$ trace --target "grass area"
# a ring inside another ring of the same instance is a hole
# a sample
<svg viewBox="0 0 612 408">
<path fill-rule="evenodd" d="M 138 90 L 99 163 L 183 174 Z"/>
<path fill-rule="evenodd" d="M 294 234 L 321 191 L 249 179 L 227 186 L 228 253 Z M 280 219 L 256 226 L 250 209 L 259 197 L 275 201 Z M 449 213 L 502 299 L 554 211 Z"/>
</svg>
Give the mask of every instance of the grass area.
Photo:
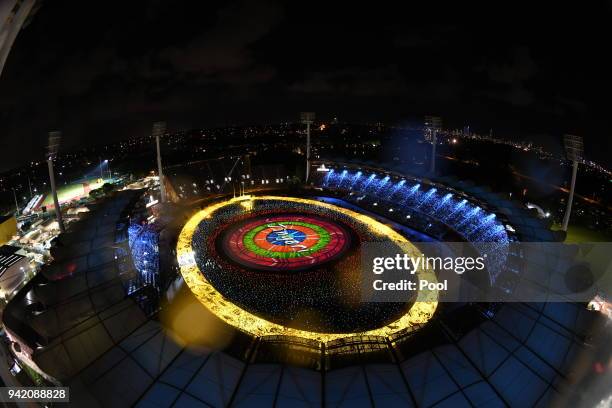
<svg viewBox="0 0 612 408">
<path fill-rule="evenodd" d="M 565 241 L 567 243 L 594 242 L 608 242 L 612 241 L 612 237 L 602 232 L 598 231 L 592 230 L 588 228 L 580 226 L 575 226 L 569 225 L 567 233 L 567 237 Z M 554 230 L 560 230 L 562 225 L 558 224 L 554 224 L 551 229 Z"/>
<path fill-rule="evenodd" d="M 88 195 L 90 190 L 96 189 L 102 186 L 104 182 L 100 182 L 99 179 L 91 179 L 84 182 L 71 184 L 62 186 L 58 186 L 58 199 L 60 204 L 74 200 Z M 49 191 L 42 204 L 42 205 L 52 209 L 53 206 L 53 198 Z M 85 187 L 85 182 L 89 185 L 87 189 Z"/>
</svg>

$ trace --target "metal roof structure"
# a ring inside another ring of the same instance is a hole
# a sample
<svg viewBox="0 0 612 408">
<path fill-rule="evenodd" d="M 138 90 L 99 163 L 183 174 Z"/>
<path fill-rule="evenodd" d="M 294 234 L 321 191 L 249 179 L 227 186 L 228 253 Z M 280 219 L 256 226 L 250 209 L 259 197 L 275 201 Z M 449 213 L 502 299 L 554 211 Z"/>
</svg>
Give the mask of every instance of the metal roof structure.
<svg viewBox="0 0 612 408">
<path fill-rule="evenodd" d="M 24 256 L 17 253 L 20 249 L 19 248 L 7 245 L 5 245 L 0 247 L 0 277 L 7 270 L 12 266 L 20 261 Z"/>
</svg>

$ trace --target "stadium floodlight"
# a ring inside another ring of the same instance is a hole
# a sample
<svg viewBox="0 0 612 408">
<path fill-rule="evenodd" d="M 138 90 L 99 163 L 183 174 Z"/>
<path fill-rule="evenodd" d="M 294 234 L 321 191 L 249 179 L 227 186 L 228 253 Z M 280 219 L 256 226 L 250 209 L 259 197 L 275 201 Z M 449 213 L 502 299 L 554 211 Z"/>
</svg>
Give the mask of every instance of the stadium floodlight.
<svg viewBox="0 0 612 408">
<path fill-rule="evenodd" d="M 57 131 L 49 132 L 48 146 L 47 161 L 48 166 L 50 183 L 55 209 L 56 217 L 60 231 L 61 233 L 65 232 L 65 228 L 63 222 L 60 205 L 58 199 L 55 181 L 54 173 L 53 162 L 57 155 L 61 138 L 61 132 Z"/>
<path fill-rule="evenodd" d="M 583 138 L 579 136 L 566 134 L 564 137 L 564 144 L 567 158 L 572 161 L 581 161 L 583 157 Z"/>
<path fill-rule="evenodd" d="M 310 127 L 313 123 L 315 119 L 315 112 L 300 112 L 300 122 L 306 125 L 307 129 L 306 152 L 306 183 L 309 179 L 310 167 Z"/>
<path fill-rule="evenodd" d="M 442 121 L 441 117 L 428 115 L 429 116 L 425 116 L 425 130 L 429 133 L 431 137 L 432 147 L 432 151 L 430 165 L 430 173 L 435 173 L 435 163 L 437 138 L 437 134 L 442 127 Z"/>
<path fill-rule="evenodd" d="M 161 201 L 163 204 L 166 200 L 166 194 L 164 182 L 161 156 L 160 145 L 160 138 L 165 135 L 166 131 L 166 122 L 161 121 L 153 123 L 152 135 L 155 139 L 156 143 L 158 174 L 160 187 L 160 195 Z"/>
<path fill-rule="evenodd" d="M 15 204 L 16 208 L 16 215 L 18 215 L 20 210 L 17 197 L 16 191 L 14 187 L 12 189 L 14 197 Z"/>
<path fill-rule="evenodd" d="M 102 160 L 101 156 L 99 159 L 100 163 L 100 178 L 103 182 L 104 177 L 103 168 L 105 166 L 103 165 L 108 163 L 108 160 Z"/>
<path fill-rule="evenodd" d="M 568 160 L 572 161 L 572 175 L 569 195 L 562 225 L 562 230 L 567 232 L 572 206 L 576 179 L 579 162 L 583 160 L 583 139 L 579 136 L 566 134 L 564 137 L 564 144 Z"/>
</svg>

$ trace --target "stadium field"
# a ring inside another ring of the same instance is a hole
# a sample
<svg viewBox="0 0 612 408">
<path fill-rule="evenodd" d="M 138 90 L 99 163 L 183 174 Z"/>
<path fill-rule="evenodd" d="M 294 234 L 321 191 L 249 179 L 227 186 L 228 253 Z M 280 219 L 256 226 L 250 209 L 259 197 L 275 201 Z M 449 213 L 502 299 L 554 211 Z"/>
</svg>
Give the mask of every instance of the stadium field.
<svg viewBox="0 0 612 408">
<path fill-rule="evenodd" d="M 70 184 L 58 187 L 58 199 L 61 204 L 80 199 L 89 195 L 90 191 L 101 187 L 105 182 L 101 179 L 90 179 L 85 181 Z M 39 206 L 38 208 L 47 207 L 47 209 L 54 209 L 53 197 L 49 191 L 45 198 Z"/>
</svg>

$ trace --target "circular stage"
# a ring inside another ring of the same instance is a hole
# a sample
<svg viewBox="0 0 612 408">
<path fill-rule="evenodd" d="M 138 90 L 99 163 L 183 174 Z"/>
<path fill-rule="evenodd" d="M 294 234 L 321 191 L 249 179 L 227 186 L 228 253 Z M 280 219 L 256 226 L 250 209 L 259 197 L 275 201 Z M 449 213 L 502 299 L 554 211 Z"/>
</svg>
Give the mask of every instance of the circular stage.
<svg viewBox="0 0 612 408">
<path fill-rule="evenodd" d="M 332 220 L 312 215 L 287 213 L 282 215 L 262 216 L 247 219 L 245 222 L 232 225 L 224 235 L 222 242 L 224 253 L 232 260 L 248 268 L 280 272 L 293 271 L 315 267 L 335 259 L 345 253 L 351 243 L 351 238 L 347 229 Z"/>
<path fill-rule="evenodd" d="M 177 254 L 182 276 L 195 297 L 219 318 L 237 329 L 257 337 L 269 335 L 286 335 L 324 342 L 357 335 L 389 336 L 427 322 L 437 309 L 438 292 L 420 292 L 409 302 L 369 303 L 361 299 L 361 244 L 368 242 L 387 242 L 415 255 L 419 253 L 418 249 L 403 236 L 388 226 L 362 213 L 319 201 L 294 197 L 256 196 L 229 200 L 213 204 L 194 214 L 185 225 L 179 236 Z M 419 270 L 414 278 L 435 281 L 435 274 L 428 270 Z"/>
</svg>

